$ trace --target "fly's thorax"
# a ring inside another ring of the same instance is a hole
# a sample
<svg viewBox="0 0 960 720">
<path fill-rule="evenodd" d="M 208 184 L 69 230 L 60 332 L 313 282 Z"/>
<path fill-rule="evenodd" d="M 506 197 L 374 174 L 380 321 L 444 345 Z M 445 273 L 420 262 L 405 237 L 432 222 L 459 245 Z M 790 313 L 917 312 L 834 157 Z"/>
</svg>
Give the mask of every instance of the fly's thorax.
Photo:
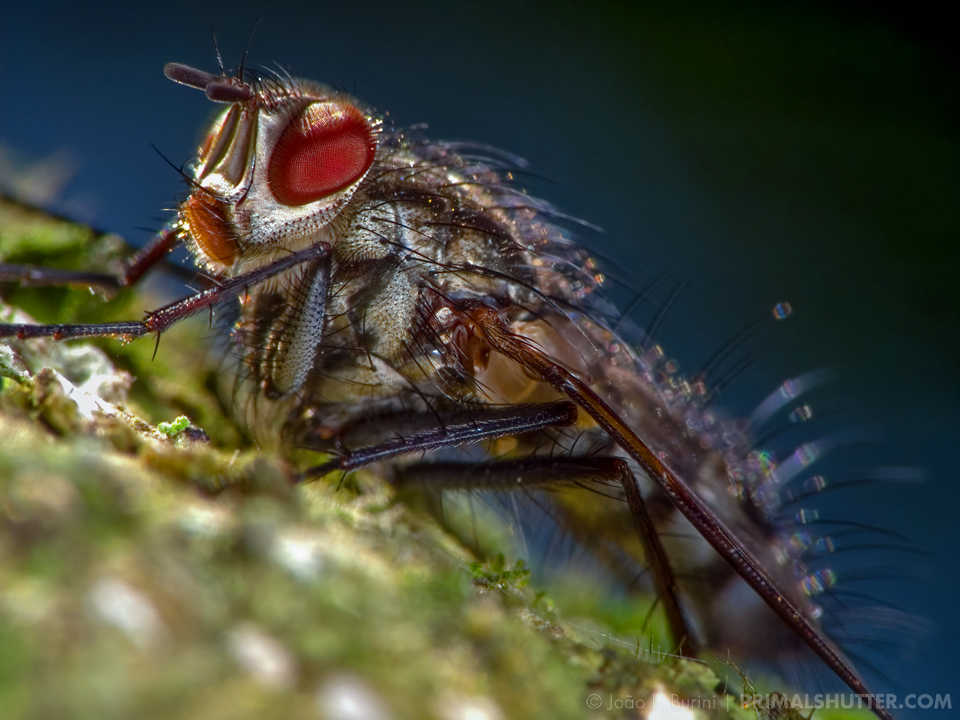
<svg viewBox="0 0 960 720">
<path fill-rule="evenodd" d="M 531 290 L 537 259 L 525 243 L 533 223 L 522 224 L 521 219 L 499 207 L 503 195 L 487 183 L 471 182 L 464 172 L 422 157 L 399 136 L 386 136 L 375 167 L 331 226 L 337 233 L 331 240 L 330 281 L 324 312 L 326 323 L 314 362 L 300 396 L 308 404 L 327 405 L 398 393 L 420 386 L 428 395 L 461 394 L 450 386 L 450 375 L 469 375 L 473 370 L 460 367 L 462 352 L 443 313 L 454 299 L 481 298 L 503 309 L 544 304 Z M 286 304 L 303 313 L 302 269 L 264 287 L 286 297 Z M 251 315 L 275 313 L 282 302 L 269 301 Z M 285 334 L 286 319 L 276 324 L 272 335 Z M 251 324 L 266 338 L 255 319 Z"/>
</svg>

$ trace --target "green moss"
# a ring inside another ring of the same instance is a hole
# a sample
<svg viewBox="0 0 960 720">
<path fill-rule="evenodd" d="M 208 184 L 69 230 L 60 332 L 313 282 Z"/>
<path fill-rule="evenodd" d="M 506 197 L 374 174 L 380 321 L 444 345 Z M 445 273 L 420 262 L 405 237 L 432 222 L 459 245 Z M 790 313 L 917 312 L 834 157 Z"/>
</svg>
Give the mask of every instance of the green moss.
<svg viewBox="0 0 960 720">
<path fill-rule="evenodd" d="M 181 415 L 172 422 L 162 422 L 158 424 L 157 429 L 159 432 L 171 438 L 173 438 L 189 427 L 190 423 L 189 418 Z"/>
</svg>

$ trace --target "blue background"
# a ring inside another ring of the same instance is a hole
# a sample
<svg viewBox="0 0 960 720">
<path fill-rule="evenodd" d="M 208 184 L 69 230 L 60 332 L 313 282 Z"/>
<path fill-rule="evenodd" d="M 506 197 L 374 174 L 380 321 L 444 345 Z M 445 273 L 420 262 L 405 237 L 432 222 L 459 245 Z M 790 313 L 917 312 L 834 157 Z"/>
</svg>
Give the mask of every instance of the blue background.
<svg viewBox="0 0 960 720">
<path fill-rule="evenodd" d="M 896 465 L 926 469 L 927 484 L 871 487 L 823 498 L 831 513 L 902 531 L 933 556 L 872 557 L 897 577 L 858 586 L 932 622 L 910 657 L 884 646 L 866 654 L 891 680 L 872 683 L 897 693 L 951 693 L 958 704 L 958 561 L 960 495 L 954 457 L 960 437 L 960 343 L 957 282 L 960 219 L 957 61 L 945 27 L 922 3 L 890 11 L 813 3 L 652 5 L 637 9 L 606 2 L 588 12 L 551 3 L 478 3 L 453 9 L 444 4 L 187 2 L 173 0 L 148 6 L 38 3 L 0 10 L 0 140 L 14 163 L 40 160 L 58 150 L 78 171 L 52 206 L 142 244 L 185 190 L 179 177 L 149 144 L 177 164 L 187 160 L 212 109 L 200 94 L 163 79 L 161 65 L 172 60 L 216 70 L 208 22 L 215 26 L 227 65 L 235 65 L 258 18 L 249 58 L 255 64 L 281 63 L 295 74 L 340 86 L 389 113 L 398 124 L 429 123 L 429 137 L 476 140 L 517 153 L 530 161 L 534 191 L 573 215 L 604 227 L 604 235 L 580 230 L 584 242 L 615 261 L 610 265 L 629 286 L 638 287 L 664 272 L 688 283 L 659 331 L 663 346 L 691 370 L 748 322 L 788 299 L 796 316 L 765 338 L 768 351 L 724 393 L 721 405 L 742 416 L 782 380 L 807 370 L 830 368 L 838 379 L 812 399 L 831 416 L 812 437 L 843 427 L 861 428 L 880 439 L 836 461 L 836 469 Z"/>
</svg>

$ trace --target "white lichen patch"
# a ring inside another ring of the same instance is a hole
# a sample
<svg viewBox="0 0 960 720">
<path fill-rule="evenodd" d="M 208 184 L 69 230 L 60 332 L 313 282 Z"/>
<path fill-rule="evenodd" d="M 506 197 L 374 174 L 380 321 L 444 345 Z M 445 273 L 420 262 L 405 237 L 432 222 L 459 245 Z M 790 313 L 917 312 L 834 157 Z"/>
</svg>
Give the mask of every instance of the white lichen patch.
<svg viewBox="0 0 960 720">
<path fill-rule="evenodd" d="M 9 378 L 21 384 L 24 384 L 30 381 L 30 374 L 21 369 L 17 366 L 16 359 L 13 351 L 8 345 L 0 345 L 0 378 Z"/>
<path fill-rule="evenodd" d="M 125 409 L 134 378 L 127 372 L 117 369 L 105 352 L 98 347 L 84 343 L 57 342 L 50 338 L 37 338 L 26 341 L 8 340 L 0 345 L 0 377 L 9 377 L 21 385 L 34 386 L 37 382 L 48 391 L 51 383 L 57 386 L 65 399 L 74 406 L 76 418 L 83 426 L 77 429 L 95 431 L 106 422 L 116 421 L 128 427 L 140 436 L 154 440 L 164 440 L 175 436 L 189 425 L 189 420 L 181 417 L 171 423 L 163 423 L 156 428 Z M 28 314 L 13 309 L 9 321 L 20 324 L 31 324 L 35 322 Z M 62 414 L 67 408 L 59 408 Z"/>
<path fill-rule="evenodd" d="M 223 505 L 213 501 L 203 501 L 198 499 L 188 502 L 181 502 L 176 508 L 177 513 L 175 521 L 178 528 L 189 537 L 200 539 L 216 539 L 228 533 L 234 524 L 234 518 L 231 510 Z"/>
<path fill-rule="evenodd" d="M 457 697 L 451 696 L 445 698 L 438 704 L 437 715 L 444 720 L 503 720 L 504 714 L 498 705 L 491 699 L 485 696 L 465 697 Z"/>
<path fill-rule="evenodd" d="M 158 644 L 168 632 L 159 613 L 148 595 L 120 580 L 113 578 L 103 578 L 94 585 L 87 594 L 87 605 L 92 614 L 101 621 L 119 630 L 141 649 L 149 649 Z"/>
<path fill-rule="evenodd" d="M 315 531 L 295 528 L 281 530 L 274 536 L 269 551 L 271 559 L 297 579 L 304 582 L 316 582 L 320 578 L 326 563 L 326 542 L 322 535 Z"/>
<path fill-rule="evenodd" d="M 98 413 L 108 417 L 118 417 L 122 415 L 118 407 L 106 401 L 90 389 L 91 386 L 98 386 L 100 378 L 94 378 L 92 384 L 75 385 L 55 369 L 49 368 L 49 371 L 62 387 L 67 398 L 75 403 L 82 418 L 90 422 L 94 421 Z"/>
<path fill-rule="evenodd" d="M 315 525 L 298 525 L 277 526 L 264 519 L 251 525 L 249 536 L 253 543 L 254 549 L 301 582 L 313 583 L 332 573 L 348 573 L 357 577 L 389 586 L 397 576 L 396 570 L 386 562 L 377 536 L 370 536 L 345 527 L 342 523 L 335 522 L 319 523 Z"/>
<path fill-rule="evenodd" d="M 354 675 L 343 674 L 330 676 L 323 681 L 315 693 L 316 706 L 324 720 L 390 720 L 392 716 L 375 690 L 363 679 Z"/>
<path fill-rule="evenodd" d="M 247 673 L 264 686 L 279 689 L 292 688 L 297 682 L 299 671 L 295 656 L 278 640 L 253 623 L 241 623 L 229 632 L 226 639 L 227 648 L 234 661 Z"/>
</svg>

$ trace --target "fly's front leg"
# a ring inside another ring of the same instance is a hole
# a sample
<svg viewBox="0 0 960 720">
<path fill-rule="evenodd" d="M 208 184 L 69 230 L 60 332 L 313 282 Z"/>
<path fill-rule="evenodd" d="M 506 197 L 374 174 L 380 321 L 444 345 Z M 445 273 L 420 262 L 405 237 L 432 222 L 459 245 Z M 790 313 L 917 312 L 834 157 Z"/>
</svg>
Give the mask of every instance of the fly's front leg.
<svg viewBox="0 0 960 720">
<path fill-rule="evenodd" d="M 0 338 L 14 337 L 20 340 L 41 337 L 51 337 L 57 340 L 97 337 L 117 337 L 130 340 L 150 334 L 159 334 L 175 324 L 224 300 L 243 294 L 248 289 L 272 277 L 303 263 L 328 257 L 331 249 L 327 243 L 318 243 L 245 274 L 226 280 L 213 288 L 188 297 L 147 314 L 143 321 L 130 321 L 96 324 L 58 324 L 48 325 L 0 324 Z"/>
<path fill-rule="evenodd" d="M 128 262 L 121 283 L 123 287 L 129 287 L 138 281 L 144 274 L 161 260 L 172 250 L 182 242 L 183 236 L 175 226 L 170 225 L 158 234 Z"/>
<path fill-rule="evenodd" d="M 698 650 L 694 637 L 687 624 L 681 608 L 676 578 L 641 494 L 638 483 L 627 462 L 620 458 L 600 457 L 562 457 L 558 458 L 532 458 L 516 461 L 499 461 L 480 463 L 425 463 L 397 469 L 393 484 L 399 489 L 460 490 L 482 490 L 509 491 L 557 488 L 561 486 L 584 486 L 617 483 L 622 487 L 658 598 L 664 607 L 670 632 L 680 652 L 692 658 Z"/>
</svg>

